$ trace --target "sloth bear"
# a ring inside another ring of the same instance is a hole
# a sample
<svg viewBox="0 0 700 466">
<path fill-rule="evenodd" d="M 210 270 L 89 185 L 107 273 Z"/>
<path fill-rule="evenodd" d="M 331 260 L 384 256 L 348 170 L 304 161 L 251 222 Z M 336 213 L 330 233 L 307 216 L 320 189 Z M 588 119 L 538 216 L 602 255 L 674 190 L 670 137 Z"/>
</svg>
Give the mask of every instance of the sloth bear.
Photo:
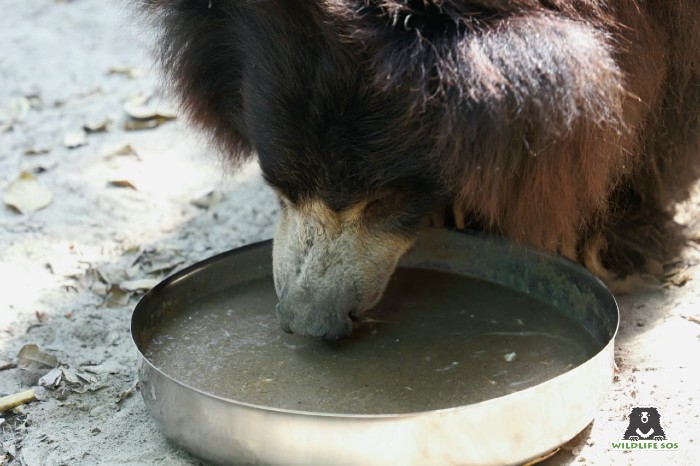
<svg viewBox="0 0 700 466">
<path fill-rule="evenodd" d="M 604 279 L 614 279 L 656 263 L 671 251 L 673 203 L 685 199 L 700 170 L 700 3 L 696 0 L 319 0 L 139 0 L 139 10 L 155 25 L 160 63 L 193 123 L 207 132 L 233 165 L 256 156 L 265 180 L 278 193 L 282 210 L 274 241 L 273 263 L 279 322 L 285 331 L 333 340 L 351 333 L 353 317 L 377 304 L 400 257 L 410 248 L 418 230 L 429 223 L 487 230 L 579 260 Z"/>
<path fill-rule="evenodd" d="M 646 408 L 644 407 L 634 407 L 630 413 L 629 418 L 629 424 L 623 436 L 623 440 L 630 440 L 634 441 L 645 440 L 652 440 L 659 441 L 666 440 L 666 435 L 660 423 L 661 417 L 657 409 L 653 407 Z"/>
</svg>

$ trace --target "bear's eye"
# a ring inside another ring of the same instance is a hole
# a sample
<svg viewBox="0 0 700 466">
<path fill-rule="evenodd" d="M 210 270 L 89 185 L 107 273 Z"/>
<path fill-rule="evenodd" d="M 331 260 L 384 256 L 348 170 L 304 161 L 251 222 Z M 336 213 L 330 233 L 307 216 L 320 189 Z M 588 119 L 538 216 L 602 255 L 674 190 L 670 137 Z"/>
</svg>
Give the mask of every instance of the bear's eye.
<svg viewBox="0 0 700 466">
<path fill-rule="evenodd" d="M 391 192 L 382 195 L 374 199 L 366 204 L 363 211 L 363 216 L 368 220 L 380 220 L 384 218 L 389 217 L 397 213 L 400 209 L 402 205 L 402 197 L 401 193 L 395 192 Z"/>
</svg>

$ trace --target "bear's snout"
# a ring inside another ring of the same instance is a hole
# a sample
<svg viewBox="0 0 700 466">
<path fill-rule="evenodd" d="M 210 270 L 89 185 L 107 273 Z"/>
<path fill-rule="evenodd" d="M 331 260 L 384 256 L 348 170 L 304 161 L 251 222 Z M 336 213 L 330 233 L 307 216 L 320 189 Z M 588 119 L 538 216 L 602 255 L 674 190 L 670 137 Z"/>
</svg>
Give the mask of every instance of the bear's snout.
<svg viewBox="0 0 700 466">
<path fill-rule="evenodd" d="M 350 335 L 353 327 L 351 318 L 371 308 L 379 301 L 400 258 L 413 243 L 413 239 L 368 228 L 353 216 L 336 212 L 319 200 L 297 205 L 288 204 L 282 209 L 273 244 L 273 270 L 275 287 L 279 300 L 276 311 L 280 326 L 284 331 L 306 336 L 334 340 Z"/>
</svg>

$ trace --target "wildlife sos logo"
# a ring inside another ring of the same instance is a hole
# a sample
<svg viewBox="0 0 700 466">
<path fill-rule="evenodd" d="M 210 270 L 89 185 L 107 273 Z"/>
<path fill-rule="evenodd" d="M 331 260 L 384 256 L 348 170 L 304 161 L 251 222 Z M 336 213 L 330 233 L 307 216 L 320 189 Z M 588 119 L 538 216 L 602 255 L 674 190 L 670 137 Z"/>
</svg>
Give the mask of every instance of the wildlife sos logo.
<svg viewBox="0 0 700 466">
<path fill-rule="evenodd" d="M 674 442 L 669 440 L 661 424 L 661 415 L 656 407 L 635 407 L 630 411 L 628 425 L 622 436 L 621 440 L 616 442 L 611 442 L 611 446 L 613 450 L 677 450 L 679 446 L 678 442 Z"/>
</svg>

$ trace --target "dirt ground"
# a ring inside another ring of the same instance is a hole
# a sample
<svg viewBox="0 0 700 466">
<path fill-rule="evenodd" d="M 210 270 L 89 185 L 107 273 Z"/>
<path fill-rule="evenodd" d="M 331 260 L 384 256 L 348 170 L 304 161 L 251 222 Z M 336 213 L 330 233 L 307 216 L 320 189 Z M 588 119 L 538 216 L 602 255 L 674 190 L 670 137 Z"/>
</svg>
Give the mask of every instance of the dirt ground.
<svg viewBox="0 0 700 466">
<path fill-rule="evenodd" d="M 129 16 L 124 2 L 37 0 L 0 5 L 0 196 L 0 395 L 13 394 L 41 384 L 39 400 L 2 414 L 0 463 L 36 465 L 156 464 L 191 465 L 199 462 L 167 441 L 149 417 L 136 386 L 136 352 L 129 335 L 130 312 L 145 289 L 176 270 L 227 249 L 271 237 L 277 213 L 274 197 L 262 182 L 255 165 L 235 174 L 229 173 L 210 150 L 167 105 L 147 52 L 149 37 Z M 619 300 L 623 316 L 615 354 L 620 371 L 606 400 L 592 424 L 544 465 L 700 464 L 698 390 L 700 378 L 699 345 L 700 247 L 689 240 L 682 259 L 666 266 L 668 274 L 663 281 L 651 280 Z M 631 407 L 657 406 L 668 438 L 680 445 L 677 452 L 611 452 L 609 444 L 622 436 Z M 693 233 L 700 197 L 680 207 L 678 218 Z M 58 371 L 49 372 L 53 355 L 61 365 Z"/>
</svg>

